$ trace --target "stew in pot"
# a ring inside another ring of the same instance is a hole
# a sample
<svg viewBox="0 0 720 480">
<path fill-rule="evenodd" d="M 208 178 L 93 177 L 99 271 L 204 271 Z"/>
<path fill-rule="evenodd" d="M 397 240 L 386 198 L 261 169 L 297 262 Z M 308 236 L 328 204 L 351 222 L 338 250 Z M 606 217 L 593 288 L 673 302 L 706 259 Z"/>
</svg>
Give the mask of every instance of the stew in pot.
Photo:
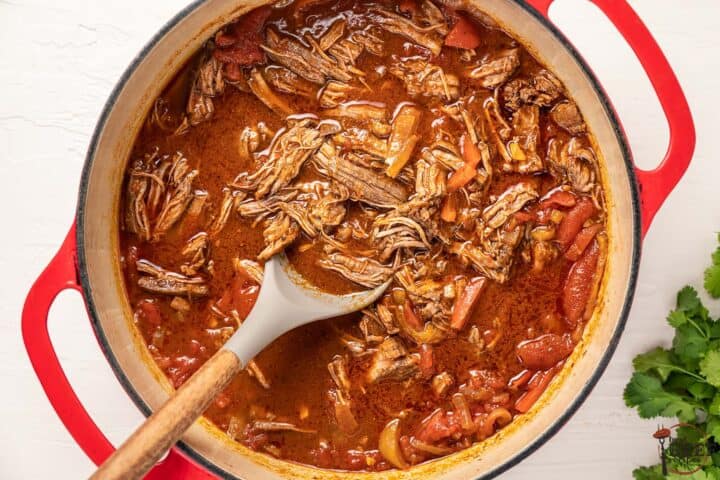
<svg viewBox="0 0 720 480">
<path fill-rule="evenodd" d="M 250 312 L 263 278 L 263 262 L 283 250 L 300 274 L 322 290 L 338 293 L 371 288 L 393 279 L 385 297 L 363 312 L 298 328 L 274 342 L 216 399 L 205 415 L 234 441 L 276 457 L 326 468 L 372 471 L 406 467 L 455 452 L 491 436 L 531 408 L 574 349 L 595 306 L 606 255 L 605 204 L 598 163 L 583 117 L 561 82 L 512 37 L 488 20 L 427 0 L 286 0 L 254 10 L 221 29 L 163 91 L 138 135 L 127 171 L 121 218 L 122 265 L 135 322 L 159 368 L 177 388 L 230 337 Z"/>
</svg>

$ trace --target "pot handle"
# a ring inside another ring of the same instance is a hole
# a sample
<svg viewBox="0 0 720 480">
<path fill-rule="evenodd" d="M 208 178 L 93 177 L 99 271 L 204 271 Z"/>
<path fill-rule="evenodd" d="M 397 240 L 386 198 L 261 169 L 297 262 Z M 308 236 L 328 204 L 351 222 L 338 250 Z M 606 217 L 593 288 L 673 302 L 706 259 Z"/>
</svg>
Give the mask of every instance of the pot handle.
<svg viewBox="0 0 720 480">
<path fill-rule="evenodd" d="M 90 459 L 99 466 L 115 449 L 99 429 L 81 403 L 71 386 L 61 366 L 49 336 L 47 322 L 50 307 L 59 293 L 64 290 L 71 289 L 82 292 L 77 276 L 76 263 L 76 226 L 73 224 L 62 245 L 54 257 L 32 286 L 26 298 L 22 313 L 21 325 L 24 344 L 35 372 L 52 406 L 70 434 Z M 189 480 L 211 480 L 216 478 L 173 448 L 165 459 L 156 466 L 145 478 L 152 480 L 163 480 L 167 478 Z"/>
<path fill-rule="evenodd" d="M 639 186 L 641 202 L 642 234 L 645 235 L 655 215 L 667 197 L 686 171 L 691 160 L 696 141 L 694 124 L 686 98 L 676 77 L 664 54 L 647 28 L 637 14 L 625 0 L 590 0 L 604 13 L 626 40 L 635 53 L 653 85 L 669 125 L 669 144 L 664 158 L 654 170 L 644 170 L 634 167 Z M 553 0 L 525 0 L 546 17 Z"/>
</svg>

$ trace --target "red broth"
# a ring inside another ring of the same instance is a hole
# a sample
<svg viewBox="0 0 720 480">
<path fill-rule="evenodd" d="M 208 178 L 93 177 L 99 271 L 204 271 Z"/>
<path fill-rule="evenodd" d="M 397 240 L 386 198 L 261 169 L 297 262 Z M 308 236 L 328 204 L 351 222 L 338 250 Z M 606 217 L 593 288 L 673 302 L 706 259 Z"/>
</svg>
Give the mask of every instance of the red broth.
<svg viewBox="0 0 720 480">
<path fill-rule="evenodd" d="M 562 84 L 506 32 L 439 3 L 299 0 L 281 8 L 265 8 L 251 12 L 218 32 L 163 92 L 137 138 L 127 171 L 121 238 L 126 286 L 137 326 L 158 366 L 177 388 L 225 342 L 251 310 L 265 259 L 284 249 L 300 274 L 321 289 L 336 293 L 361 290 L 394 278 L 387 295 L 366 311 L 304 326 L 277 339 L 217 398 L 205 415 L 232 439 L 271 456 L 326 468 L 375 471 L 415 464 L 465 448 L 488 437 L 530 408 L 572 351 L 592 310 L 604 264 L 606 240 L 603 193 L 584 121 Z"/>
</svg>

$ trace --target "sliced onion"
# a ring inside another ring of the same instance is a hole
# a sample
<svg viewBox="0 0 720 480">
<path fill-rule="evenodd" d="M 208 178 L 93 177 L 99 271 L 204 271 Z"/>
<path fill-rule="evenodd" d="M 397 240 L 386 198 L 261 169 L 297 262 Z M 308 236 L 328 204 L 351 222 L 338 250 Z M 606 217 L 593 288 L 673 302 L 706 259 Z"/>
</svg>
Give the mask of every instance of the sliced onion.
<svg viewBox="0 0 720 480">
<path fill-rule="evenodd" d="M 341 390 L 329 390 L 329 394 L 333 401 L 335 417 L 338 427 L 346 433 L 353 433 L 359 426 L 352 411 L 350 400 L 345 397 Z"/>
<path fill-rule="evenodd" d="M 517 141 L 513 140 L 507 143 L 508 150 L 513 160 L 522 161 L 526 161 L 527 157 L 525 153 L 520 146 Z"/>
<path fill-rule="evenodd" d="M 512 414 L 505 408 L 500 407 L 493 410 L 484 418 L 482 426 L 480 429 L 480 433 L 486 438 L 494 434 L 497 429 L 495 428 L 496 424 L 501 428 L 508 424 L 512 419 Z"/>
<path fill-rule="evenodd" d="M 339 428 L 343 431 L 347 433 L 352 433 L 357 430 L 358 426 L 359 426 L 352 412 L 350 405 L 346 403 L 335 403 L 335 415 Z"/>
<path fill-rule="evenodd" d="M 281 457 L 281 452 L 280 448 L 275 445 L 271 444 L 263 445 L 263 449 L 268 453 L 273 456 L 278 458 Z"/>
<path fill-rule="evenodd" d="M 262 371 L 254 360 L 251 360 L 248 364 L 247 368 L 247 372 L 259 382 L 264 389 L 270 389 L 271 385 Z"/>
<path fill-rule="evenodd" d="M 538 226 L 531 231 L 531 236 L 534 240 L 541 241 L 548 241 L 552 240 L 555 236 L 556 231 L 554 227 L 546 226 Z"/>
<path fill-rule="evenodd" d="M 177 311 L 182 312 L 186 312 L 190 310 L 191 306 L 189 302 L 184 298 L 176 296 L 173 299 L 170 304 L 171 308 Z"/>
<path fill-rule="evenodd" d="M 456 413 L 459 417 L 462 428 L 466 431 L 473 431 L 475 426 L 473 422 L 472 417 L 466 397 L 461 393 L 456 393 L 452 396 L 451 401 L 455 409 Z"/>
<path fill-rule="evenodd" d="M 316 430 L 306 429 L 301 428 L 291 423 L 287 422 L 265 421 L 259 420 L 253 421 L 253 428 L 260 430 L 267 431 L 291 431 L 301 433 L 309 433 L 313 434 L 317 433 Z"/>
<path fill-rule="evenodd" d="M 411 437 L 409 443 L 416 449 L 432 455 L 438 456 L 442 456 L 447 455 L 455 451 L 449 447 L 445 447 L 437 446 L 421 441 L 414 437 Z"/>
<path fill-rule="evenodd" d="M 402 308 L 397 308 L 395 318 L 401 329 L 401 331 L 414 340 L 418 345 L 423 344 L 438 344 L 447 338 L 447 332 L 439 327 L 431 321 L 425 323 L 422 330 L 417 330 L 411 325 L 407 321 Z"/>
<path fill-rule="evenodd" d="M 550 218 L 553 223 L 557 224 L 561 223 L 561 222 L 565 216 L 565 215 L 562 211 L 555 209 L 553 209 L 550 214 Z"/>
<path fill-rule="evenodd" d="M 391 291 L 391 295 L 393 300 L 396 305 L 404 305 L 404 304 L 406 300 L 406 293 L 404 289 L 399 288 L 395 288 Z"/>
<path fill-rule="evenodd" d="M 237 416 L 232 416 L 229 421 L 227 430 L 226 432 L 229 438 L 233 440 L 237 440 L 241 433 L 245 425 L 245 421 L 241 418 Z"/>
<path fill-rule="evenodd" d="M 402 454 L 399 443 L 400 431 L 400 419 L 396 418 L 386 424 L 379 437 L 379 448 L 380 452 L 391 464 L 397 468 L 404 469 L 408 467 L 408 465 Z"/>
<path fill-rule="evenodd" d="M 486 419 L 487 422 L 491 422 L 493 425 L 496 424 L 501 427 L 506 426 L 512 419 L 512 415 L 508 409 L 500 407 L 492 410 L 488 415 Z"/>
</svg>

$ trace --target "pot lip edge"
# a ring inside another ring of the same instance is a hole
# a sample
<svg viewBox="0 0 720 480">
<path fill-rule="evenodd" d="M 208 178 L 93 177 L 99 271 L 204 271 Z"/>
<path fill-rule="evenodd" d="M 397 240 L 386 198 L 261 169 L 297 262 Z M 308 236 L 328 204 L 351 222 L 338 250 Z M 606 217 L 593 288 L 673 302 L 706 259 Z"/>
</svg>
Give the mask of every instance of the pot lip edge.
<svg viewBox="0 0 720 480">
<path fill-rule="evenodd" d="M 631 150 L 620 120 L 606 92 L 591 68 L 571 42 L 551 21 L 536 10 L 525 0 L 509 0 L 517 4 L 533 17 L 554 36 L 573 58 L 593 87 L 611 124 L 621 150 L 630 189 L 633 227 L 630 269 L 625 296 L 618 320 L 606 349 L 585 384 L 565 410 L 542 432 L 531 442 L 501 463 L 474 480 L 488 480 L 502 474 L 528 457 L 554 436 L 571 418 L 587 398 L 605 371 L 615 352 L 627 322 L 634 297 L 639 269 L 642 242 L 641 231 L 640 194 Z M 121 368 L 98 320 L 98 311 L 94 302 L 87 267 L 86 249 L 84 244 L 85 216 L 85 205 L 91 169 L 99 142 L 109 117 L 129 79 L 148 55 L 169 31 L 208 0 L 192 0 L 159 28 L 134 57 L 118 79 L 102 109 L 94 128 L 85 158 L 81 175 L 76 212 L 77 273 L 87 308 L 90 322 L 102 351 L 120 384 L 134 403 L 147 418 L 152 411 L 133 386 Z M 232 480 L 242 479 L 208 460 L 181 439 L 175 447 L 192 460 L 219 477 Z"/>
</svg>

